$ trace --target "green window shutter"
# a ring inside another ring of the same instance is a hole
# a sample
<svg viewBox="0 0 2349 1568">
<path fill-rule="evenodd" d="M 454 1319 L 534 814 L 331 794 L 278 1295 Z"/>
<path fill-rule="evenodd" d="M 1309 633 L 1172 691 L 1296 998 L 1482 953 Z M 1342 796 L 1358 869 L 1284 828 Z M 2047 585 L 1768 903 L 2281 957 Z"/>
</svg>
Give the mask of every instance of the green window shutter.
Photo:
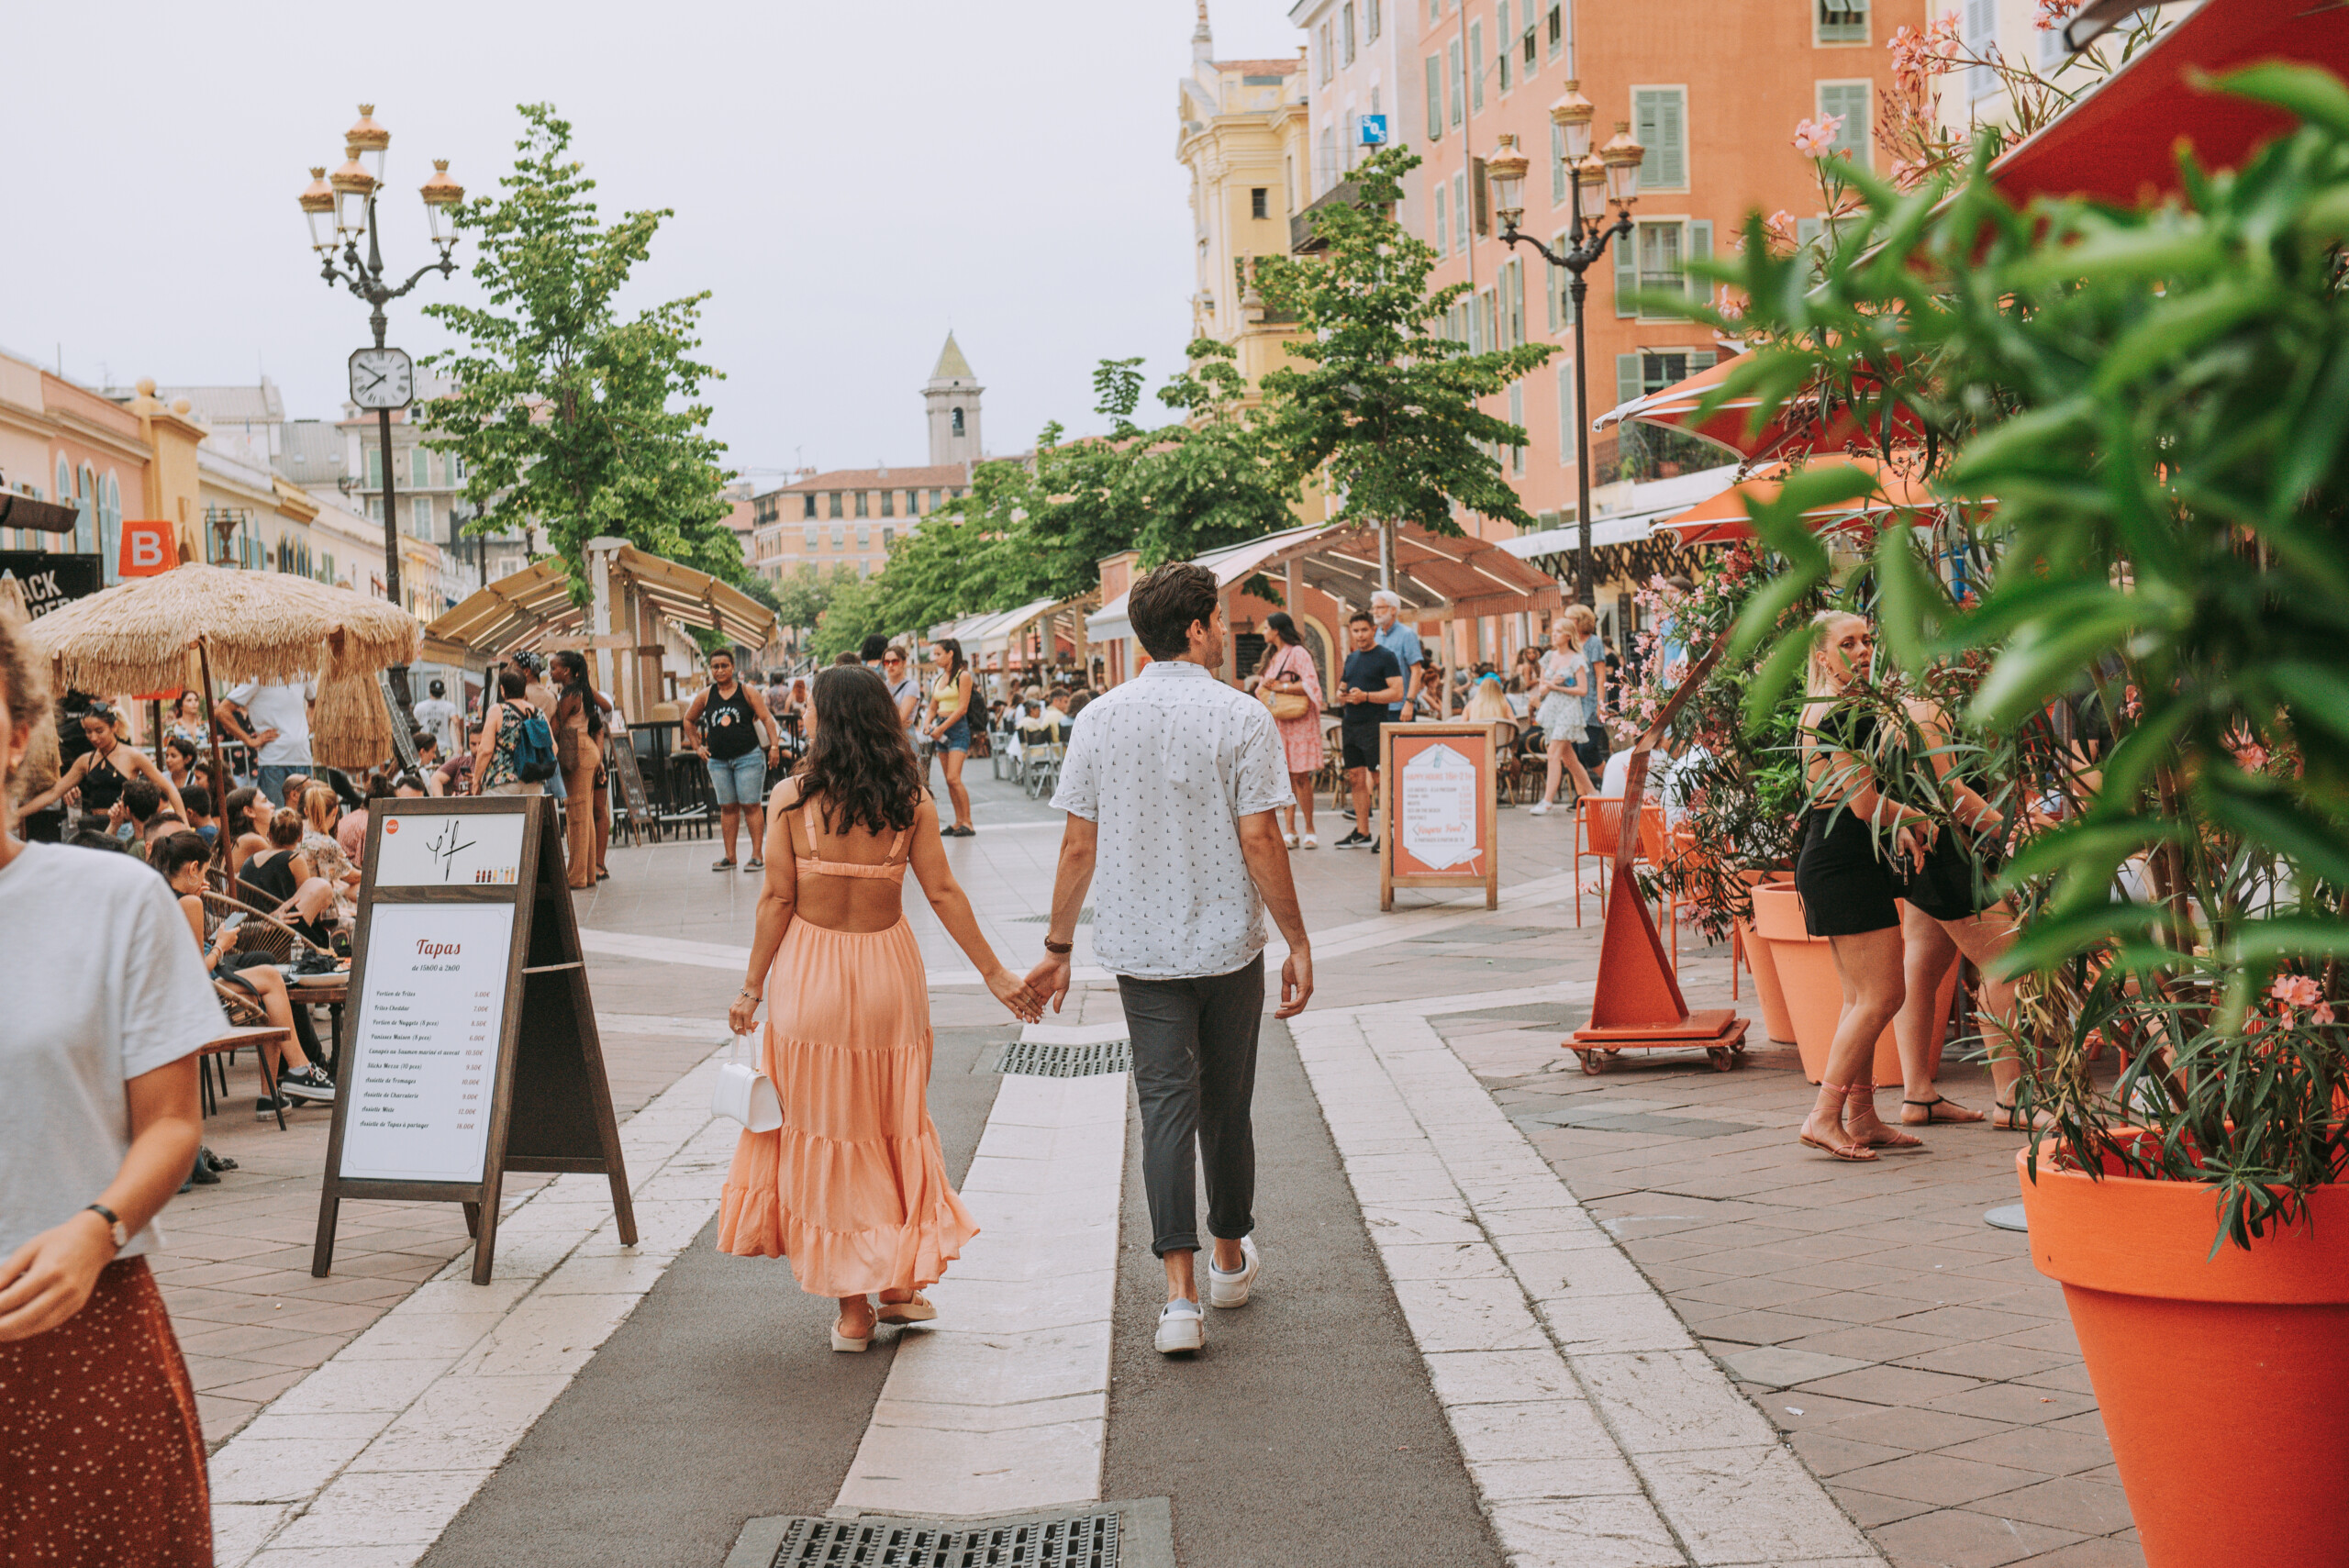
<svg viewBox="0 0 2349 1568">
<path fill-rule="evenodd" d="M 1509 0 L 1498 0 L 1496 14 L 1496 28 L 1497 46 L 1496 53 L 1498 85 L 1501 91 L 1508 92 L 1512 84 L 1511 52 L 1512 35 L 1510 27 L 1511 10 Z"/>
<path fill-rule="evenodd" d="M 1469 161 L 1468 178 L 1470 182 L 1475 231 L 1477 235 L 1488 235 L 1493 231 L 1490 206 L 1490 186 L 1485 159 L 1473 156 Z"/>
<path fill-rule="evenodd" d="M 1642 396 L 1644 390 L 1642 375 L 1642 356 L 1640 352 L 1620 353 L 1616 356 L 1617 378 L 1617 406 Z"/>
<path fill-rule="evenodd" d="M 1559 412 L 1559 446 L 1562 466 L 1571 463 L 1577 446 L 1574 401 L 1574 367 L 1571 360 L 1560 363 L 1556 371 L 1557 402 Z"/>
<path fill-rule="evenodd" d="M 1817 27 L 1817 41 L 1823 43 L 1844 42 L 1865 42 L 1868 39 L 1867 0 L 1816 0 L 1818 7 Z"/>
<path fill-rule="evenodd" d="M 1564 159 L 1565 147 L 1564 128 L 1553 122 L 1552 126 L 1551 147 L 1552 200 L 1553 206 L 1565 205 L 1569 196 Z"/>
<path fill-rule="evenodd" d="M 1672 87 L 1643 89 L 1635 94 L 1636 137 L 1646 150 L 1642 167 L 1642 185 L 1677 191 L 1687 187 L 1688 181 L 1686 139 L 1686 90 Z"/>
<path fill-rule="evenodd" d="M 1564 271 L 1543 262 L 1546 329 L 1554 335 L 1564 324 L 1564 306 L 1562 295 L 1561 281 Z M 1563 251 L 1565 248 L 1563 236 L 1554 237 L 1552 249 Z"/>
<path fill-rule="evenodd" d="M 1829 150 L 1831 155 L 1842 157 L 1864 168 L 1869 164 L 1870 130 L 1869 120 L 1873 94 L 1872 84 L 1865 83 L 1822 83 L 1819 89 L 1819 107 L 1822 116 L 1842 117 L 1843 123 Z"/>
<path fill-rule="evenodd" d="M 1687 257 L 1692 261 L 1708 261 L 1713 258 L 1713 226 L 1710 220 L 1692 220 L 1688 226 Z M 1713 285 L 1709 279 L 1698 276 L 1692 272 L 1688 278 L 1688 289 L 1691 299 L 1702 299 L 1708 296 Z"/>
<path fill-rule="evenodd" d="M 1512 261 L 1509 283 L 1510 305 L 1510 328 L 1514 346 L 1523 346 L 1528 340 L 1525 293 L 1525 268 L 1523 261 Z"/>
<path fill-rule="evenodd" d="M 1464 122 L 1464 99 L 1465 95 L 1464 78 L 1459 42 L 1455 39 L 1447 43 L 1445 54 L 1448 83 L 1448 124 L 1459 128 Z"/>
<path fill-rule="evenodd" d="M 1713 367 L 1719 361 L 1718 351 L 1709 350 L 1691 350 L 1687 356 L 1687 367 L 1691 375 Z"/>
<path fill-rule="evenodd" d="M 1427 59 L 1427 131 L 1430 141 L 1439 140 L 1442 133 L 1442 83 L 1441 57 L 1431 56 Z"/>
<path fill-rule="evenodd" d="M 1486 71 L 1486 60 L 1484 49 L 1482 22 L 1471 22 L 1468 28 L 1468 57 L 1470 63 L 1470 100 L 1473 112 L 1482 112 L 1485 106 L 1485 78 Z"/>
<path fill-rule="evenodd" d="M 1615 315 L 1620 318 L 1634 317 L 1638 313 L 1631 297 L 1639 286 L 1637 261 L 1634 244 L 1635 235 L 1619 237 L 1615 244 L 1614 302 Z"/>
</svg>

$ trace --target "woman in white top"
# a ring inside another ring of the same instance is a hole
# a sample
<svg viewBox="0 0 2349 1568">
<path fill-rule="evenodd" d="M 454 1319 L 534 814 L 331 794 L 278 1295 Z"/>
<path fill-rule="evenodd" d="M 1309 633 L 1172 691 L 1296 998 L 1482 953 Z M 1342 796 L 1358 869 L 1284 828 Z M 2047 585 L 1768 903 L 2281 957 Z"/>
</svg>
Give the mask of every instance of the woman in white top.
<svg viewBox="0 0 2349 1568">
<path fill-rule="evenodd" d="M 1541 657 L 1536 690 L 1540 695 L 1535 720 L 1541 729 L 1547 751 L 1547 768 L 1542 796 L 1529 814 L 1540 816 L 1549 811 L 1564 773 L 1571 773 L 1579 796 L 1596 796 L 1597 791 L 1574 748 L 1584 739 L 1589 718 L 1592 676 L 1586 659 L 1576 648 L 1573 627 L 1564 614 L 1554 618 L 1550 628 L 1552 650 Z"/>
<path fill-rule="evenodd" d="M 0 1505 L 11 1561 L 154 1565 L 208 1563 L 213 1558 L 205 1447 L 191 1381 L 146 1257 L 159 1243 L 151 1223 L 194 1168 L 200 1131 L 196 1051 L 226 1027 L 198 953 L 162 880 L 133 856 L 15 840 L 12 799 L 31 730 L 49 716 L 39 673 L 8 620 L 0 617 Z"/>
</svg>

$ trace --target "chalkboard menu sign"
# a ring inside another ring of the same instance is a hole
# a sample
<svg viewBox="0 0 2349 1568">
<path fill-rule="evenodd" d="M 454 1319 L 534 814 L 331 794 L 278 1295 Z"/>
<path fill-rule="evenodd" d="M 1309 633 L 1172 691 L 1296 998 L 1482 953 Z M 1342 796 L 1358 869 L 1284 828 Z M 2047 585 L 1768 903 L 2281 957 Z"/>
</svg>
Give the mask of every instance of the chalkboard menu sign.
<svg viewBox="0 0 2349 1568">
<path fill-rule="evenodd" d="M 351 1197 L 462 1202 L 475 1241 L 473 1282 L 490 1281 L 503 1177 L 508 1171 L 607 1173 L 624 1244 L 637 1235 L 551 802 L 544 797 L 492 796 L 392 802 L 370 818 L 351 974 L 349 1032 L 324 1180 L 312 1273 L 329 1273 L 340 1201 Z"/>
</svg>

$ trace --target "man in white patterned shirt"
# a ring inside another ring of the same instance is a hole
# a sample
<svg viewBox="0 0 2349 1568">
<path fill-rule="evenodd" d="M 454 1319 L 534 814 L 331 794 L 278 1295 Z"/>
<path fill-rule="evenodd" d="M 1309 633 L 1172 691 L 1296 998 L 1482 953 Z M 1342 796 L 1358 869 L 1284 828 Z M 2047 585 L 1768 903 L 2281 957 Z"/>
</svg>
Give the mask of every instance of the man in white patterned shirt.
<svg viewBox="0 0 2349 1568">
<path fill-rule="evenodd" d="M 1059 1008 L 1070 984 L 1070 951 L 1087 891 L 1098 883 L 1093 939 L 1097 960 L 1117 977 L 1128 1023 L 1142 1121 L 1145 1184 L 1156 1252 L 1164 1264 L 1169 1289 L 1154 1343 L 1165 1354 L 1197 1351 L 1206 1338 L 1197 1283 L 1196 1162 L 1203 1158 L 1213 1251 L 1208 1279 L 1209 1305 L 1232 1308 L 1246 1303 L 1261 1262 L 1252 1234 L 1254 1163 L 1251 1106 L 1264 991 L 1263 914 L 1268 906 L 1288 945 L 1276 1018 L 1300 1013 L 1313 990 L 1310 952 L 1275 812 L 1292 802 L 1283 745 L 1266 707 L 1213 675 L 1223 661 L 1227 629 L 1213 573 L 1187 562 L 1151 572 L 1129 594 L 1130 623 L 1152 662 L 1135 678 L 1090 704 L 1072 732 L 1053 806 L 1068 813 L 1043 960 L 1028 979 Z"/>
</svg>

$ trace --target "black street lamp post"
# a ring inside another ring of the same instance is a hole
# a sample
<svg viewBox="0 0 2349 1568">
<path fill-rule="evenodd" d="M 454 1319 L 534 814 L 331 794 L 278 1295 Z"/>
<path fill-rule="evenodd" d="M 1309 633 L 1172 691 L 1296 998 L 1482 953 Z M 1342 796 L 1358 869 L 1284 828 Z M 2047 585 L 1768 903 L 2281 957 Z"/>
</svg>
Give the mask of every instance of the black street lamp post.
<svg viewBox="0 0 2349 1568">
<path fill-rule="evenodd" d="M 1563 130 L 1564 169 L 1570 197 L 1568 248 L 1562 255 L 1517 228 L 1522 214 L 1522 183 L 1531 164 L 1511 134 L 1501 136 L 1499 148 L 1486 161 L 1506 244 L 1526 244 L 1551 265 L 1569 272 L 1573 319 L 1578 543 L 1575 588 L 1579 601 L 1596 610 L 1585 318 L 1587 270 L 1604 255 L 1611 239 L 1629 239 L 1634 229 L 1629 208 L 1637 201 L 1643 148 L 1631 137 L 1628 122 L 1618 122 L 1615 136 L 1594 155 L 1591 149 L 1594 106 L 1569 80 L 1564 95 L 1550 110 L 1551 119 Z M 1586 180 L 1619 208 L 1613 223 L 1604 223 L 1604 208 L 1586 221 L 1581 195 Z"/>
<path fill-rule="evenodd" d="M 414 402 L 414 365 L 406 351 L 387 346 L 385 304 L 408 294 L 428 272 L 453 275 L 454 213 L 463 189 L 448 176 L 448 161 L 435 161 L 435 172 L 420 190 L 440 261 L 423 265 L 396 287 L 387 282 L 380 248 L 376 206 L 391 133 L 373 119 L 373 105 L 361 105 L 361 119 L 346 133 L 347 161 L 329 176 L 322 166 L 311 169 L 312 182 L 299 198 L 327 283 L 342 284 L 371 307 L 372 347 L 358 350 L 349 358 L 351 402 L 377 414 L 381 465 L 385 595 L 405 608 L 401 577 L 391 413 Z M 407 667 L 401 663 L 389 671 L 394 692 L 404 712 L 411 703 Z"/>
</svg>

